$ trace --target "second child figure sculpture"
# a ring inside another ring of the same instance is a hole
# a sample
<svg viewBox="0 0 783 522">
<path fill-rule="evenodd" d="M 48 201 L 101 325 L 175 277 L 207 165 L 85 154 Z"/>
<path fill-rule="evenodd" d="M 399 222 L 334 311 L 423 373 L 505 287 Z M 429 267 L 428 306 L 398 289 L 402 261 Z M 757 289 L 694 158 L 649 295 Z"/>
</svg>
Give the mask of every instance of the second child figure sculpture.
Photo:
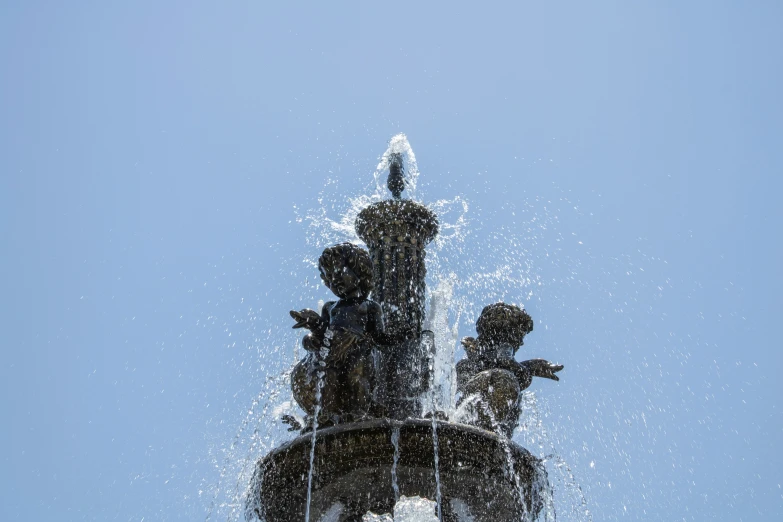
<svg viewBox="0 0 783 522">
<path fill-rule="evenodd" d="M 324 249 L 318 263 L 321 280 L 339 299 L 325 303 L 320 313 L 310 309 L 289 312 L 296 323 L 292 328 L 306 328 L 311 332 L 303 338 L 303 345 L 309 354 L 293 368 L 292 385 L 295 400 L 308 415 L 306 429 L 311 426 L 316 409 L 319 405 L 318 426 L 355 421 L 373 414 L 377 406 L 373 400 L 374 377 L 373 349 L 385 340 L 382 307 L 368 297 L 373 288 L 372 263 L 368 252 L 348 242 Z"/>
<path fill-rule="evenodd" d="M 456 364 L 458 390 L 463 394 L 458 405 L 463 405 L 472 415 L 473 419 L 470 423 L 490 431 L 496 431 L 510 439 L 518 423 L 520 412 L 519 402 L 521 393 L 531 385 L 533 377 L 541 377 L 559 381 L 556 373 L 563 369 L 563 365 L 555 364 L 543 359 L 534 359 L 518 362 L 514 357 L 525 336 L 533 330 L 533 320 L 524 310 L 516 306 L 500 302 L 486 306 L 482 311 L 476 325 L 478 338 L 466 337 L 461 341 L 468 357 Z"/>
</svg>

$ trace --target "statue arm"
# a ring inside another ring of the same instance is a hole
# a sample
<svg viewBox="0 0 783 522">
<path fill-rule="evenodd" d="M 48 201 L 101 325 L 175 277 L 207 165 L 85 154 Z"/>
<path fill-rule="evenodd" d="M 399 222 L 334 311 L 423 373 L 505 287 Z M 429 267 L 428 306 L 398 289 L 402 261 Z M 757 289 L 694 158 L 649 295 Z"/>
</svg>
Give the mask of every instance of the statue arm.
<svg viewBox="0 0 783 522">
<path fill-rule="evenodd" d="M 385 332 L 385 327 L 382 308 L 381 305 L 371 300 L 368 321 L 368 329 L 372 332 Z"/>
<path fill-rule="evenodd" d="M 519 363 L 519 367 L 530 375 L 531 381 L 533 377 L 538 377 L 547 378 L 552 380 L 559 381 L 559 377 L 555 374 L 563 369 L 563 365 L 555 364 L 543 359 L 532 359 Z"/>
<path fill-rule="evenodd" d="M 513 372 L 518 382 L 520 387 L 520 391 L 527 389 L 532 383 L 532 379 L 533 375 L 528 366 L 525 364 L 527 361 L 521 363 L 517 363 L 516 367 Z"/>
<path fill-rule="evenodd" d="M 387 345 L 394 344 L 396 341 L 390 335 L 385 332 L 385 326 L 383 317 L 383 313 L 381 305 L 375 302 L 370 302 L 370 308 L 368 311 L 367 332 L 374 342 L 380 345 Z"/>
<path fill-rule="evenodd" d="M 407 332 L 403 332 L 395 334 L 386 332 L 383 315 L 383 311 L 381 305 L 375 302 L 371 301 L 370 308 L 368 311 L 368 318 L 366 331 L 376 344 L 383 346 L 393 345 L 401 343 L 413 337 L 411 333 Z"/>
<path fill-rule="evenodd" d="M 331 322 L 331 317 L 330 313 L 332 308 L 336 302 L 334 301 L 330 301 L 325 303 L 322 307 L 320 320 L 321 320 L 322 329 L 321 335 L 323 335 Z"/>
</svg>

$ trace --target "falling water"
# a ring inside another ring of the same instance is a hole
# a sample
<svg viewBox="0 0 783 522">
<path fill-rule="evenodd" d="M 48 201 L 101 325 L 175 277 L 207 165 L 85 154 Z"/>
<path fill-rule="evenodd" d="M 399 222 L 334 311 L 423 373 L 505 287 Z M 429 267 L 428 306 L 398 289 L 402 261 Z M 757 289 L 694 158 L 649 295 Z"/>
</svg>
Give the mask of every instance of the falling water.
<svg viewBox="0 0 783 522">
<path fill-rule="evenodd" d="M 249 446 L 243 459 L 237 458 L 240 446 L 243 441 L 242 437 L 252 423 L 265 419 L 277 401 L 281 391 L 285 387 L 286 375 L 273 375 L 266 376 L 264 388 L 254 399 L 233 439 L 231 444 L 225 451 L 224 462 L 219 475 L 219 480 L 214 487 L 214 492 L 207 511 L 205 522 L 209 522 L 220 515 L 220 508 L 229 508 L 225 520 L 230 520 L 241 512 L 242 490 L 242 485 L 252 481 L 252 474 L 248 475 L 248 469 L 254 462 L 253 457 L 259 449 L 268 450 L 272 447 L 265 444 L 260 435 L 258 427 L 253 428 Z M 223 482 L 231 472 L 237 472 L 233 493 L 227 500 L 219 502 L 218 497 L 224 492 L 228 493 L 229 487 L 223 487 Z M 258 408 L 261 403 L 265 404 L 259 413 Z"/>
<path fill-rule="evenodd" d="M 335 502 L 322 516 L 318 522 L 339 522 L 339 521 L 344 509 L 344 505 L 339 502 Z"/>
<path fill-rule="evenodd" d="M 453 413 L 456 381 L 456 374 L 454 357 L 457 335 L 456 327 L 459 321 L 459 314 L 453 327 L 449 325 L 448 312 L 452 305 L 453 291 L 456 279 L 454 274 L 441 278 L 434 290 L 430 294 L 429 309 L 425 315 L 426 319 L 424 329 L 434 332 L 434 351 L 431 390 L 434 410 Z"/>
<path fill-rule="evenodd" d="M 403 495 L 399 499 L 395 504 L 393 510 L 393 516 L 388 513 L 379 515 L 371 512 L 366 513 L 362 518 L 362 522 L 434 522 L 438 520 L 434 514 L 435 502 L 417 496 L 407 497 Z M 464 522 L 470 522 L 470 518 L 466 518 Z"/>
<path fill-rule="evenodd" d="M 394 449 L 393 462 L 391 471 L 392 485 L 395 497 L 395 502 L 399 500 L 400 494 L 397 476 L 397 469 L 400 453 L 399 446 L 400 428 L 395 426 L 392 430 L 391 439 Z"/>
<path fill-rule="evenodd" d="M 433 514 L 433 507 L 434 502 L 430 500 L 416 496 L 408 497 L 402 496 L 399 501 L 394 507 L 394 522 L 433 522 L 437 520 Z"/>
<path fill-rule="evenodd" d="M 548 476 L 546 472 L 544 462 L 540 462 L 535 465 L 538 469 L 531 487 L 531 493 L 542 501 L 542 513 L 544 517 L 544 522 L 557 522 L 557 514 L 552 486 L 546 478 Z"/>
<path fill-rule="evenodd" d="M 309 522 L 310 518 L 310 513 L 313 473 L 314 473 L 314 461 L 318 423 L 318 418 L 320 413 L 321 407 L 323 379 L 326 374 L 322 369 L 317 372 L 318 381 L 316 385 L 315 400 L 316 398 L 313 420 L 308 477 L 306 512 L 305 517 L 305 522 Z M 322 356 L 318 363 L 321 367 L 325 366 L 324 359 L 328 353 L 328 348 L 324 348 L 320 351 Z"/>
<path fill-rule="evenodd" d="M 434 456 L 434 469 L 436 485 L 436 499 L 438 520 L 442 522 L 442 515 L 441 504 L 442 500 L 441 495 L 441 489 L 439 467 L 439 451 L 437 429 L 437 422 L 434 410 L 432 413 L 432 432 Z"/>
<path fill-rule="evenodd" d="M 530 515 L 528 511 L 525 495 L 517 473 L 514 466 L 512 454 L 508 439 L 504 434 L 491 409 L 484 401 L 479 398 L 478 403 L 490 419 L 494 431 L 498 436 L 506 457 L 506 475 L 513 481 L 516 488 L 520 503 L 523 509 L 523 514 L 522 521 L 526 522 L 530 520 Z"/>
<path fill-rule="evenodd" d="M 243 422 L 240 428 L 235 436 L 227 454 L 226 459 L 220 474 L 221 478 L 225 475 L 229 464 L 228 460 L 233 453 L 235 448 L 239 442 L 242 433 L 250 422 L 252 416 L 248 415 Z M 221 485 L 219 481 L 217 486 L 216 486 L 214 495 L 206 515 L 205 522 L 209 522 L 211 519 L 215 508 L 216 500 L 220 493 L 221 489 Z M 263 390 L 253 401 L 250 410 L 251 412 L 257 406 L 265 392 Z M 275 400 L 280 390 L 273 390 L 270 395 L 270 400 Z M 268 409 L 269 403 L 268 401 L 264 408 L 262 415 L 265 415 Z M 244 475 L 244 466 L 240 476 Z"/>
<path fill-rule="evenodd" d="M 592 522 L 592 515 L 587 506 L 587 500 L 579 483 L 574 476 L 570 467 L 557 450 L 542 419 L 541 408 L 535 392 L 524 392 L 521 398 L 522 413 L 520 427 L 517 431 L 522 437 L 521 445 L 531 448 L 536 444 L 539 449 L 539 456 L 545 464 L 550 464 L 547 475 L 553 480 L 533 484 L 538 491 L 543 502 L 545 521 L 557 521 L 557 516 L 554 501 L 554 482 L 558 483 L 563 491 L 558 495 L 561 503 L 571 508 L 569 520 L 584 522 Z"/>
<path fill-rule="evenodd" d="M 439 467 L 439 448 L 437 430 L 437 417 L 438 411 L 436 402 L 435 379 L 435 365 L 436 351 L 435 344 L 432 332 L 428 332 L 422 336 L 423 345 L 428 354 L 428 368 L 430 383 L 429 390 L 426 394 L 428 398 L 429 413 L 431 417 L 434 461 L 434 470 L 436 486 L 436 500 L 438 521 L 442 521 L 441 498 L 441 489 Z"/>
</svg>

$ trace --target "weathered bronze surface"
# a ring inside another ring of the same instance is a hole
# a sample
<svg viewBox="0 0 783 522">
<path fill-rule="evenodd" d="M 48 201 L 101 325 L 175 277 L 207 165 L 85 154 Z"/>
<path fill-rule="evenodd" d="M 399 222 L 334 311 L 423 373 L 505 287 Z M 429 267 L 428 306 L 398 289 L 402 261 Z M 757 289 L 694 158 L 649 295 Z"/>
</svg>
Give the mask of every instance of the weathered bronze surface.
<svg viewBox="0 0 783 522">
<path fill-rule="evenodd" d="M 424 302 L 426 269 L 425 264 L 425 247 L 438 233 L 438 221 L 434 213 L 426 207 L 411 200 L 384 200 L 369 206 L 359 213 L 355 225 L 357 234 L 368 246 L 373 265 L 374 299 L 382 304 L 385 320 L 390 331 L 413 337 L 420 333 L 424 315 Z"/>
<path fill-rule="evenodd" d="M 387 186 L 395 199 L 400 199 L 405 188 L 405 184 L 403 162 L 401 154 L 397 153 L 392 153 L 390 156 L 389 169 L 389 174 L 387 182 Z"/>
<path fill-rule="evenodd" d="M 468 356 L 456 365 L 460 404 L 472 414 L 471 426 L 447 421 L 446 412 L 430 412 L 438 421 L 423 420 L 423 399 L 428 396 L 435 351 L 434 332 L 423 331 L 425 292 L 425 247 L 438 235 L 438 219 L 428 207 L 401 197 L 406 184 L 401 155 L 391 154 L 388 186 L 394 198 L 373 204 L 359 213 L 354 227 L 370 252 L 347 242 L 325 249 L 318 262 L 322 281 L 339 299 L 325 303 L 320 312 L 309 309 L 290 312 L 295 327 L 309 330 L 302 343 L 308 354 L 293 369 L 291 382 L 295 400 L 308 415 L 304 427 L 287 414 L 283 420 L 305 433 L 259 460 L 247 500 L 247 518 L 276 522 L 302 521 L 307 510 L 308 476 L 312 472 L 310 520 L 315 522 L 328 512 L 342 522 L 360 521 L 368 510 L 378 514 L 391 512 L 399 495 L 437 498 L 435 468 L 439 470 L 442 519 L 446 521 L 469 520 L 488 522 L 519 520 L 526 514 L 533 520 L 542 507 L 542 488 L 548 487 L 542 462 L 509 440 L 518 422 L 520 393 L 530 385 L 534 376 L 555 379 L 563 367 L 538 358 L 518 363 L 513 357 L 534 322 L 520 307 L 499 303 L 485 307 L 476 324 L 478 336 L 462 339 Z"/>
<path fill-rule="evenodd" d="M 342 504 L 342 512 L 338 520 L 344 522 L 358 522 L 366 512 L 382 513 L 391 512 L 396 499 L 392 477 L 394 468 L 399 495 L 436 498 L 434 468 L 433 430 L 431 421 L 410 419 L 404 422 L 379 419 L 360 423 L 345 424 L 317 431 L 310 519 L 316 521 L 337 503 Z M 462 503 L 476 522 L 519 521 L 526 512 L 534 516 L 542 509 L 538 487 L 546 484 L 546 473 L 541 462 L 523 448 L 493 433 L 466 425 L 438 422 L 437 431 L 443 519 L 449 522 L 458 520 L 453 508 Z M 311 433 L 299 437 L 275 450 L 258 463 L 247 506 L 249 517 L 254 515 L 268 522 L 302 521 L 305 516 Z M 392 434 L 398 429 L 398 450 L 396 467 Z M 517 487 L 510 468 L 516 473 L 521 487 Z"/>
<path fill-rule="evenodd" d="M 366 251 L 347 242 L 324 250 L 319 260 L 320 275 L 324 283 L 340 300 L 324 303 L 320 314 L 313 310 L 291 311 L 291 315 L 296 321 L 294 328 L 305 328 L 311 331 L 303 340 L 303 346 L 310 353 L 295 366 L 292 375 L 292 386 L 295 400 L 311 418 L 315 414 L 316 404 L 320 405 L 318 423 L 324 425 L 365 418 L 378 408 L 373 399 L 375 370 L 373 351 L 378 344 L 389 340 L 385 334 L 382 311 L 379 304 L 367 298 L 373 287 L 371 261 Z"/>
<path fill-rule="evenodd" d="M 425 206 L 413 201 L 400 198 L 405 186 L 401 156 L 393 154 L 391 158 L 388 185 L 395 199 L 382 201 L 369 206 L 358 214 L 355 224 L 356 233 L 368 246 L 372 263 L 374 288 L 371 297 L 382 306 L 386 335 L 397 340 L 376 351 L 376 379 L 375 399 L 382 405 L 386 417 L 400 420 L 421 415 L 420 395 L 426 391 L 429 383 L 427 372 L 426 334 L 422 338 L 425 298 L 425 248 L 438 234 L 438 217 Z"/>
<path fill-rule="evenodd" d="M 476 324 L 478 338 L 466 337 L 461 341 L 468 357 L 456 364 L 458 388 L 462 395 L 459 402 L 472 401 L 467 405 L 472 411 L 475 425 L 511 437 L 518 423 L 520 413 L 519 406 L 520 393 L 531 385 L 533 377 L 543 377 L 558 381 L 556 373 L 563 369 L 563 365 L 557 365 L 542 359 L 535 359 L 519 362 L 514 359 L 515 353 L 523 343 L 524 338 L 533 328 L 532 318 L 521 308 L 503 302 L 485 306 Z"/>
</svg>

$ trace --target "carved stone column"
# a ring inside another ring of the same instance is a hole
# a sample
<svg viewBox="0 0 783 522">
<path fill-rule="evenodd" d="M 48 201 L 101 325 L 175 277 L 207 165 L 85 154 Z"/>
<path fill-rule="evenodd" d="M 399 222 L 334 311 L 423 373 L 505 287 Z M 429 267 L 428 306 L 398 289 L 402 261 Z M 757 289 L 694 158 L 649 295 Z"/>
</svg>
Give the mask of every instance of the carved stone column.
<svg viewBox="0 0 783 522">
<path fill-rule="evenodd" d="M 384 406 L 388 417 L 400 420 L 421 415 L 420 397 L 429 386 L 428 361 L 431 335 L 422 337 L 425 301 L 425 248 L 438 234 L 438 217 L 423 204 L 400 198 L 405 186 L 401 157 L 393 153 L 390 163 L 388 186 L 394 198 L 376 203 L 361 211 L 355 222 L 356 233 L 367 245 L 373 264 L 374 289 L 371 298 L 382 305 L 386 332 L 398 343 L 380 347 L 375 355 L 377 381 L 375 391 L 375 400 Z"/>
<path fill-rule="evenodd" d="M 373 300 L 382 304 L 386 330 L 393 335 L 403 335 L 409 338 L 417 338 L 420 334 L 424 316 L 425 292 L 425 247 L 438 233 L 438 221 L 436 215 L 425 206 L 410 200 L 392 199 L 376 203 L 363 210 L 357 218 L 355 225 L 358 236 L 367 244 L 373 263 L 375 289 L 372 294 Z"/>
</svg>

